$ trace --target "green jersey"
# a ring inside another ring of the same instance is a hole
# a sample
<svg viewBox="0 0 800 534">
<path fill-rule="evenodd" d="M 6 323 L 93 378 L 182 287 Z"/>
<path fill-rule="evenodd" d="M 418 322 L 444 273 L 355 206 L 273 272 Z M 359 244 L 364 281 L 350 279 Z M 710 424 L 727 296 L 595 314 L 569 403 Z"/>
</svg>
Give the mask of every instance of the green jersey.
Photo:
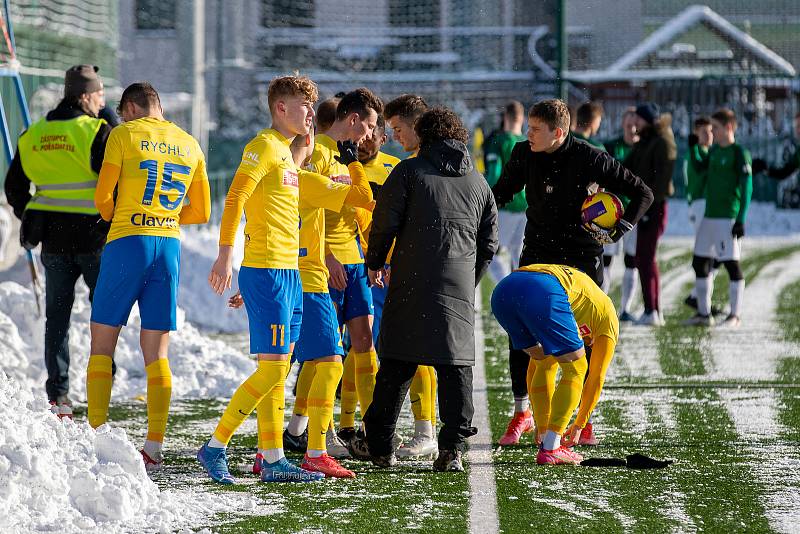
<svg viewBox="0 0 800 534">
<path fill-rule="evenodd" d="M 629 145 L 625 142 L 623 137 L 619 137 L 608 142 L 604 146 L 605 150 L 620 163 L 624 161 L 627 156 L 632 150 L 634 145 Z"/>
<path fill-rule="evenodd" d="M 624 138 L 621 136 L 604 144 L 603 149 L 616 160 L 621 163 L 624 161 L 633 148 L 633 145 L 629 145 L 624 142 Z M 626 208 L 630 202 L 629 198 L 619 193 L 615 193 L 622 203 L 624 208 Z M 591 145 L 593 141 L 589 141 Z"/>
<path fill-rule="evenodd" d="M 689 204 L 696 200 L 700 200 L 705 198 L 705 194 L 706 178 L 692 165 L 690 165 L 690 160 L 693 156 L 691 148 L 687 153 L 684 160 L 684 177 L 686 188 L 686 192 L 687 200 Z M 705 159 L 708 154 L 708 148 L 697 145 L 693 147 L 697 152 L 696 156 Z"/>
<path fill-rule="evenodd" d="M 490 187 L 493 187 L 498 181 L 501 175 L 503 168 L 510 158 L 512 150 L 517 143 L 526 140 L 525 135 L 519 135 L 509 132 L 499 132 L 489 137 L 484 144 L 485 177 Z M 524 212 L 527 208 L 524 189 L 513 196 L 513 200 L 500 209 L 512 212 Z"/>
<path fill-rule="evenodd" d="M 724 148 L 714 144 L 704 158 L 697 147 L 690 152 L 689 166 L 699 173 L 698 188 L 705 191 L 706 205 L 704 217 L 713 218 L 734 219 L 738 222 L 744 223 L 752 194 L 752 172 L 751 168 L 752 160 L 749 151 L 735 143 Z"/>
<path fill-rule="evenodd" d="M 593 138 L 587 137 L 581 134 L 573 132 L 573 136 L 577 139 L 579 139 L 586 142 L 590 145 L 601 150 L 601 151 L 605 152 L 606 150 L 605 146 L 599 141 Z"/>
</svg>

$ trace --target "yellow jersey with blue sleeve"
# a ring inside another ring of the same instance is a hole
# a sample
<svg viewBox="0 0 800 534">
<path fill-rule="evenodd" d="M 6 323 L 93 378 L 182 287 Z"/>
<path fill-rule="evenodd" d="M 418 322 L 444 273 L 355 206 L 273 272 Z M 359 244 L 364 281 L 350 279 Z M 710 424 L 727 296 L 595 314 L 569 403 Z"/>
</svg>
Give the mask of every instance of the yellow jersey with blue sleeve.
<svg viewBox="0 0 800 534">
<path fill-rule="evenodd" d="M 258 133 L 245 147 L 242 158 L 227 196 L 220 229 L 220 245 L 233 245 L 242 211 L 246 215 L 244 259 L 242 263 L 243 267 L 282 269 L 298 269 L 299 227 L 299 175 L 290 150 L 291 141 L 274 129 L 268 128 Z"/>
<path fill-rule="evenodd" d="M 339 213 L 328 209 L 325 218 L 325 236 L 328 249 L 341 264 L 356 264 L 365 263 L 358 241 L 359 230 L 356 218 L 356 209 L 346 205 Z M 339 154 L 336 141 L 324 134 L 316 135 L 314 152 L 311 159 L 312 170 L 326 176 L 334 182 L 350 185 L 352 181 L 347 166 L 339 162 L 334 158 Z"/>
<path fill-rule="evenodd" d="M 367 176 L 369 182 L 382 186 L 394 168 L 400 161 L 400 159 L 383 152 L 378 152 L 375 158 L 367 162 L 362 164 Z"/>
<path fill-rule="evenodd" d="M 520 271 L 547 273 L 556 277 L 565 291 L 578 327 L 580 336 L 590 344 L 601 336 L 606 336 L 616 343 L 619 332 L 619 325 L 615 309 L 611 300 L 588 275 L 572 267 L 550 264 L 534 264 L 518 268 Z"/>
<path fill-rule="evenodd" d="M 123 123 L 114 128 L 109 136 L 105 151 L 104 164 L 120 168 L 117 185 L 117 197 L 113 207 L 113 216 L 107 242 L 131 235 L 145 235 L 180 238 L 181 209 L 187 192 L 194 182 L 207 181 L 204 155 L 198 143 L 193 137 L 171 122 L 151 117 L 146 117 Z"/>
<path fill-rule="evenodd" d="M 383 152 L 378 152 L 375 158 L 363 164 L 364 170 L 370 183 L 375 184 L 378 188 L 384 184 L 389 175 L 400 160 L 400 159 Z M 368 238 L 369 230 L 372 220 L 372 211 L 368 209 L 358 208 L 356 212 L 356 221 L 360 231 L 360 235 L 363 252 L 365 256 L 368 248 Z M 388 263 L 394 248 L 393 245 L 387 258 Z"/>
<path fill-rule="evenodd" d="M 328 270 L 325 263 L 325 230 L 326 210 L 333 212 L 339 212 L 343 207 L 350 188 L 348 185 L 331 181 L 328 177 L 316 173 L 300 170 L 300 220 L 299 265 L 301 281 L 304 293 L 328 293 Z"/>
</svg>

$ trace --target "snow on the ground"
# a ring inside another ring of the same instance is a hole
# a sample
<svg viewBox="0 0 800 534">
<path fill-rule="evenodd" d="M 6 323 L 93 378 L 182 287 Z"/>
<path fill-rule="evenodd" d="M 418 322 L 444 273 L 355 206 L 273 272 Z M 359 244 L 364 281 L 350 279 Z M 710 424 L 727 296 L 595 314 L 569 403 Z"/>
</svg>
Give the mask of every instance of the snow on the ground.
<svg viewBox="0 0 800 534">
<path fill-rule="evenodd" d="M 773 202 L 752 202 L 748 211 L 745 227 L 747 236 L 780 236 L 800 233 L 800 210 L 794 210 L 778 209 Z M 670 236 L 694 236 L 694 228 L 690 222 L 687 202 L 683 199 L 671 199 L 668 204 L 668 220 L 665 235 Z"/>
<path fill-rule="evenodd" d="M 190 397 L 200 398 L 229 397 L 235 389 L 254 369 L 254 361 L 237 347 L 232 347 L 195 327 L 226 332 L 247 332 L 247 319 L 244 309 L 234 310 L 227 307 L 227 297 L 235 288 L 225 296 L 215 295 L 208 286 L 207 277 L 217 253 L 218 230 L 214 228 L 201 228 L 183 233 L 180 294 L 178 314 L 178 330 L 170 335 L 169 359 L 173 375 L 173 398 Z M 0 358 L 3 370 L 29 390 L 43 391 L 46 374 L 44 366 L 44 318 L 37 318 L 35 300 L 29 286 L 29 274 L 24 255 L 11 269 L 0 273 Z M 139 345 L 139 307 L 134 306 L 127 326 L 123 327 L 114 358 L 118 367 L 113 390 L 114 400 L 128 399 L 146 393 L 146 378 Z M 70 394 L 74 400 L 85 400 L 85 371 L 90 351 L 88 288 L 81 280 L 76 285 L 76 295 L 69 334 L 70 357 Z M 234 267 L 241 263 L 243 242 L 240 238 L 235 247 Z"/>
<path fill-rule="evenodd" d="M 179 294 L 179 306 L 185 310 L 187 320 L 204 329 L 227 333 L 246 332 L 248 328 L 246 315 L 243 310 L 233 310 L 227 307 L 227 296 L 237 290 L 238 269 L 242 260 L 244 241 L 244 234 L 240 231 L 234 246 L 234 267 L 231 292 L 222 297 L 215 294 L 208 285 L 208 276 L 218 251 L 219 230 L 217 226 L 206 226 L 204 227 L 191 227 L 182 233 L 181 268 Z"/>
<path fill-rule="evenodd" d="M 141 457 L 122 429 L 103 426 L 96 431 L 87 424 L 60 420 L 49 412 L 46 402 L 0 371 L 0 531 L 14 533 L 37 531 L 67 533 L 101 531 L 105 534 L 121 532 L 170 532 L 180 528 L 197 528 L 211 523 L 217 513 L 254 513 L 259 505 L 248 493 L 231 492 L 225 493 L 175 489 L 162 491 L 147 477 Z"/>
<path fill-rule="evenodd" d="M 173 376 L 173 398 L 188 397 L 204 398 L 215 397 L 229 397 L 235 389 L 256 367 L 250 356 L 220 340 L 209 338 L 187 321 L 179 308 L 178 315 L 178 329 L 170 335 L 169 361 Z M 0 287 L 0 359 L 4 371 L 17 380 L 28 390 L 43 391 L 46 374 L 44 366 L 44 319 L 37 318 L 34 298 L 31 290 L 14 282 L 1 282 Z M 138 307 L 134 306 L 127 326 L 122 329 L 114 358 L 118 367 L 114 383 L 113 400 L 129 399 L 145 393 L 147 381 L 139 345 L 140 324 Z M 87 290 L 83 284 L 78 284 L 69 333 L 70 357 L 70 394 L 74 400 L 85 400 L 85 373 L 90 353 L 90 334 L 89 329 L 90 309 Z"/>
</svg>

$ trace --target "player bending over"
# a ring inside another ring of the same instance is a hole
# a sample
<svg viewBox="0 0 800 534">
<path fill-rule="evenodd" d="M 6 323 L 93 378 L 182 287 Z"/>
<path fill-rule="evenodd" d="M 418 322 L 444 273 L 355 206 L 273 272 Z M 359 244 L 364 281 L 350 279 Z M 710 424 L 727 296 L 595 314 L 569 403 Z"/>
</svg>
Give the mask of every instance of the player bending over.
<svg viewBox="0 0 800 534">
<path fill-rule="evenodd" d="M 180 225 L 206 223 L 209 218 L 211 206 L 204 156 L 197 141 L 187 133 L 163 118 L 159 95 L 148 82 L 131 84 L 122 94 L 119 107 L 124 123 L 113 129 L 109 137 L 95 195 L 95 204 L 103 219 L 112 221 L 108 240 L 102 255 L 100 272 L 94 295 L 91 318 L 91 351 L 86 378 L 89 424 L 96 428 L 107 421 L 112 384 L 112 361 L 121 326 L 126 324 L 134 302 L 138 302 L 141 319 L 140 341 L 147 377 L 148 433 L 141 453 L 148 472 L 163 466 L 162 449 L 171 399 L 171 375 L 168 359 L 169 331 L 175 330 L 180 260 Z"/>
<path fill-rule="evenodd" d="M 533 264 L 516 271 L 501 281 L 494 290 L 491 303 L 493 314 L 509 335 L 514 348 L 524 350 L 531 356 L 535 370 L 530 379 L 529 390 L 540 448 L 536 460 L 538 464 L 578 464 L 583 457 L 562 444 L 562 437 L 583 393 L 584 400 L 577 419 L 564 440 L 564 445 L 571 445 L 578 439 L 599 397 L 606 371 L 612 358 L 618 335 L 618 321 L 612 302 L 588 275 L 571 267 L 547 264 Z M 588 366 L 582 336 L 592 348 L 592 372 L 582 388 Z M 556 374 L 559 368 L 562 372 L 561 380 L 555 385 Z"/>
<path fill-rule="evenodd" d="M 302 290 L 298 266 L 300 177 L 289 146 L 296 136 L 309 134 L 314 114 L 313 106 L 318 94 L 316 85 L 306 77 L 288 76 L 274 79 L 268 88 L 268 102 L 273 122 L 271 127 L 261 131 L 248 143 L 227 195 L 220 228 L 219 254 L 209 276 L 209 283 L 218 295 L 230 288 L 232 273 L 232 248 L 243 210 L 246 216 L 244 257 L 238 280 L 248 317 L 250 336 L 250 352 L 258 355 L 258 368 L 234 393 L 210 440 L 199 449 L 197 458 L 214 481 L 226 484 L 236 483 L 227 468 L 226 447 L 234 432 L 258 405 L 261 413 L 259 442 L 263 458 L 260 475 L 261 481 L 312 481 L 325 477 L 320 473 L 310 472 L 290 463 L 284 456 L 282 443 L 284 384 L 289 364 L 289 357 L 299 336 L 302 317 Z"/>
</svg>

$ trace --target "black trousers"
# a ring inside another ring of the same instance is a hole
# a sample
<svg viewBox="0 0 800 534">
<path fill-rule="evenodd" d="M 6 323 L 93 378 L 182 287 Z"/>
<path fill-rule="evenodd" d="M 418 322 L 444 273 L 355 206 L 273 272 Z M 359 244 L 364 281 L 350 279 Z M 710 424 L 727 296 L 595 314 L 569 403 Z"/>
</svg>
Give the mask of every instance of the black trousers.
<svg viewBox="0 0 800 534">
<path fill-rule="evenodd" d="M 392 359 L 382 358 L 377 374 L 373 400 L 364 417 L 367 443 L 372 456 L 385 456 L 391 452 L 391 441 L 402 406 L 419 364 Z M 437 374 L 439 417 L 443 423 L 439 435 L 439 450 L 465 450 L 465 439 L 476 434 L 478 430 L 471 425 L 474 411 L 472 395 L 473 389 L 472 366 L 434 365 Z"/>
<path fill-rule="evenodd" d="M 60 396 L 69 394 L 69 368 L 70 364 L 69 341 L 69 328 L 72 308 L 75 295 L 75 285 L 79 277 L 83 276 L 84 280 L 90 291 L 89 297 L 91 301 L 99 273 L 101 251 L 94 254 L 64 254 L 42 253 L 41 257 L 45 270 L 45 312 L 46 316 L 45 333 L 45 364 L 48 376 L 45 386 L 49 401 L 55 401 Z"/>
<path fill-rule="evenodd" d="M 527 374 L 530 358 L 526 352 L 512 348 L 509 338 L 509 369 L 514 399 L 521 399 L 528 396 L 527 381 Z M 549 263 L 564 264 L 581 270 L 596 282 L 598 286 L 602 286 L 604 275 L 602 257 L 590 257 L 583 261 L 555 261 L 551 258 L 537 258 L 527 257 L 524 250 L 520 262 L 521 266 L 537 263 Z M 586 347 L 587 362 L 591 356 L 591 347 Z"/>
</svg>

